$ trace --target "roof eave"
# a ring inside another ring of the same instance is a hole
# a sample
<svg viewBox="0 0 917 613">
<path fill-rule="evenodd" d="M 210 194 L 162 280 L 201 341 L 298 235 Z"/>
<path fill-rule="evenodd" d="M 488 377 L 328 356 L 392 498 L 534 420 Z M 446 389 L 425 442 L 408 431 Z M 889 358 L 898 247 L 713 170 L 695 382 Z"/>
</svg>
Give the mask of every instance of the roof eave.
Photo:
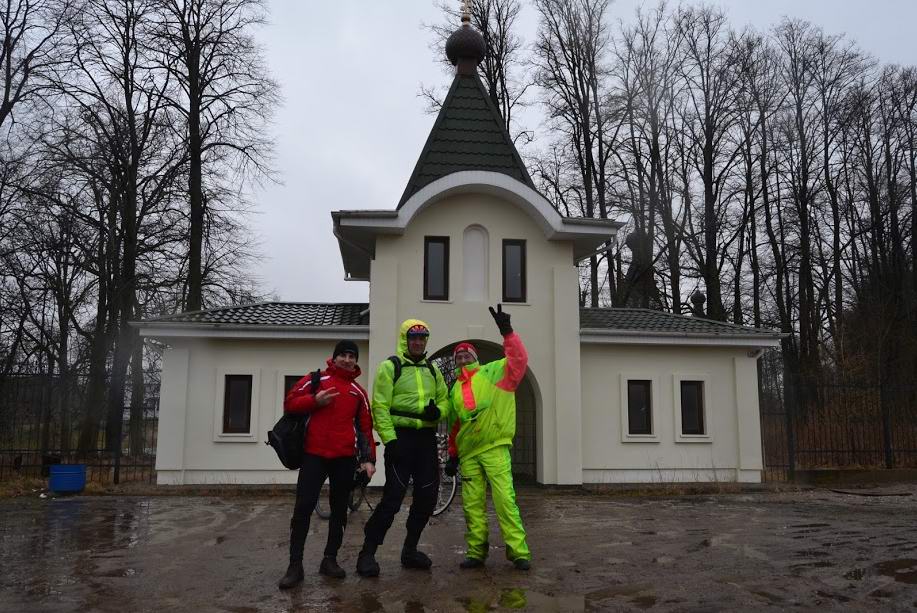
<svg viewBox="0 0 917 613">
<path fill-rule="evenodd" d="M 221 338 L 252 339 L 309 339 L 324 340 L 346 337 L 356 340 L 369 340 L 369 325 L 292 326 L 288 325 L 225 324 L 190 322 L 161 322 L 137 321 L 129 322 L 130 326 L 137 328 L 141 336 L 155 338 Z"/>
<path fill-rule="evenodd" d="M 661 344 L 672 343 L 682 345 L 706 346 L 711 345 L 753 347 L 779 347 L 782 334 L 753 333 L 742 334 L 736 333 L 723 334 L 664 331 L 655 331 L 594 328 L 581 328 L 580 333 L 581 341 L 589 343 L 614 344 Z"/>
</svg>

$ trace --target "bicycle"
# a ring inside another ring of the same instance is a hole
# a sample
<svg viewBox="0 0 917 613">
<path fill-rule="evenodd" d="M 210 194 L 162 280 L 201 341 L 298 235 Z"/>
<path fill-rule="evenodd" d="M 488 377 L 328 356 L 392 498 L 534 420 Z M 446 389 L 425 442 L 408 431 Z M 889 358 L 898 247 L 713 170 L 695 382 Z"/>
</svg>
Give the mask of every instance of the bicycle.
<svg viewBox="0 0 917 613">
<path fill-rule="evenodd" d="M 359 477 L 363 470 L 358 466 L 354 475 L 354 484 L 350 491 L 348 501 L 348 507 L 351 513 L 357 511 L 364 500 L 369 509 L 371 513 L 374 507 L 366 496 L 366 491 L 368 486 L 368 482 Z M 320 494 L 315 506 L 315 513 L 322 519 L 326 520 L 330 518 L 330 509 L 325 509 L 322 505 L 322 498 Z M 379 442 L 375 442 L 375 446 L 379 447 Z"/>
<path fill-rule="evenodd" d="M 436 505 L 433 512 L 433 516 L 437 516 L 443 513 L 451 504 L 454 499 L 460 479 L 458 473 L 454 476 L 450 476 L 445 473 L 445 465 L 449 458 L 448 447 L 448 436 L 437 432 L 437 450 L 439 466 L 439 476 L 440 480 Z M 367 486 L 361 483 L 351 489 L 348 505 L 350 512 L 357 511 L 364 501 L 372 512 L 374 508 L 366 496 Z M 326 509 L 322 504 L 322 500 L 320 496 L 315 507 L 316 514 L 322 519 L 330 519 L 330 509 Z M 411 485 L 412 480 L 407 484 Z"/>
<path fill-rule="evenodd" d="M 447 475 L 445 471 L 446 464 L 449 460 L 448 439 L 448 435 L 441 433 L 436 433 L 439 465 L 439 477 L 440 479 L 437 502 L 432 515 L 437 516 L 444 512 L 451 504 L 455 496 L 460 478 L 458 471 L 454 476 Z"/>
</svg>

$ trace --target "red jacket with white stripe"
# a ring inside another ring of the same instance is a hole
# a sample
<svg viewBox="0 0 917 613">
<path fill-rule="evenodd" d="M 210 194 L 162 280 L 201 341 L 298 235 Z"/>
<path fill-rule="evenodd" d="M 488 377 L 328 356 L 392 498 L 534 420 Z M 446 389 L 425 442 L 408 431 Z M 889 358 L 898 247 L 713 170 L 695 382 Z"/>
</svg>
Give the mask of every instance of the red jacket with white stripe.
<svg viewBox="0 0 917 613">
<path fill-rule="evenodd" d="M 307 375 L 298 381 L 287 394 L 284 401 L 284 412 L 292 414 L 310 414 L 310 418 L 304 443 L 304 452 L 327 458 L 351 457 L 357 455 L 356 422 L 369 444 L 371 461 L 375 463 L 375 446 L 372 431 L 372 420 L 366 392 L 355 380 L 361 372 L 358 366 L 351 372 L 338 367 L 329 358 L 326 369 L 321 373 L 320 390 L 336 389 L 339 393 L 329 404 L 319 408 L 312 393 L 311 375 Z"/>
</svg>

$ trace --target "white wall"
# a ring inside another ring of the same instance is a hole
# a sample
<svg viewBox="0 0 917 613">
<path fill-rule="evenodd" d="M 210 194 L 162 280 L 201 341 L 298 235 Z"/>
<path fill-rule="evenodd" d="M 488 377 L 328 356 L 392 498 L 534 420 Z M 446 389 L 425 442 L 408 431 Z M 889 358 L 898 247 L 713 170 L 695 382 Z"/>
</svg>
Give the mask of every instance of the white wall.
<svg viewBox="0 0 917 613">
<path fill-rule="evenodd" d="M 432 355 L 440 348 L 464 339 L 482 339 L 501 344 L 501 338 L 486 307 L 502 300 L 502 239 L 525 239 L 527 243 L 527 303 L 510 303 L 503 308 L 513 316 L 513 325 L 528 347 L 531 369 L 540 392 L 537 479 L 543 483 L 581 483 L 582 471 L 579 454 L 568 451 L 580 447 L 579 314 L 577 303 L 577 278 L 571 242 L 549 242 L 530 216 L 515 205 L 488 194 L 460 194 L 438 201 L 416 214 L 403 236 L 379 236 L 371 269 L 370 300 L 371 341 L 370 378 L 381 361 L 395 352 L 398 328 L 403 320 L 413 317 L 426 321 L 432 329 L 427 351 Z M 463 238 L 469 225 L 485 227 L 488 237 L 488 291 L 484 301 L 465 300 Z M 423 253 L 425 236 L 450 236 L 449 301 L 423 301 Z M 564 413 L 558 414 L 556 407 L 562 407 Z"/>
<path fill-rule="evenodd" d="M 622 345 L 618 344 L 583 344 L 581 353 L 583 412 L 583 483 L 761 481 L 762 462 L 755 359 L 748 356 L 747 349 L 736 348 Z M 628 437 L 625 433 L 622 412 L 627 410 L 622 393 L 622 380 L 627 377 L 653 380 L 654 437 L 648 440 Z M 705 380 L 705 406 L 708 437 L 682 437 L 676 427 L 677 377 Z"/>
<path fill-rule="evenodd" d="M 295 483 L 298 472 L 284 469 L 272 448 L 264 444 L 267 432 L 282 414 L 282 388 L 284 375 L 302 375 L 324 366 L 334 347 L 334 341 L 275 340 L 169 339 L 169 347 L 164 354 L 156 466 L 158 484 L 212 483 Z M 225 374 L 253 374 L 251 435 L 222 436 L 222 394 Z M 367 341 L 358 341 L 361 367 L 369 354 Z M 367 379 L 365 373 L 358 380 L 365 388 Z"/>
</svg>

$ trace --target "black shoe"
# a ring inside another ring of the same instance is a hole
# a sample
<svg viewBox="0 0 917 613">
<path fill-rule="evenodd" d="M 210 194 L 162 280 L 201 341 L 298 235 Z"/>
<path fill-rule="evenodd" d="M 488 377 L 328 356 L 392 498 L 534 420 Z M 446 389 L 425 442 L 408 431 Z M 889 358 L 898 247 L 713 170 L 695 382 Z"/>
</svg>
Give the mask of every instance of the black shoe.
<svg viewBox="0 0 917 613">
<path fill-rule="evenodd" d="M 374 554 L 367 552 L 361 552 L 358 557 L 356 568 L 358 574 L 363 577 L 377 577 L 380 572 L 380 568 L 375 559 Z"/>
<path fill-rule="evenodd" d="M 432 561 L 428 556 L 421 552 L 416 550 L 410 551 L 403 550 L 401 554 L 401 563 L 403 567 L 408 568 L 424 570 L 429 570 L 432 565 Z"/>
<path fill-rule="evenodd" d="M 319 573 L 332 578 L 342 579 L 346 577 L 346 573 L 337 563 L 336 558 L 329 556 L 325 556 L 322 561 L 319 568 Z"/>
<path fill-rule="evenodd" d="M 290 564 L 283 578 L 279 582 L 279 589 L 288 589 L 294 587 L 303 581 L 304 577 L 304 570 L 301 562 L 298 562 Z"/>
<path fill-rule="evenodd" d="M 461 569 L 474 569 L 481 568 L 485 565 L 483 561 L 475 558 L 467 558 L 459 565 Z"/>
<path fill-rule="evenodd" d="M 517 559 L 512 562 L 514 566 L 517 570 L 526 571 L 530 570 L 531 566 L 530 561 L 526 559 L 522 558 Z"/>
</svg>

